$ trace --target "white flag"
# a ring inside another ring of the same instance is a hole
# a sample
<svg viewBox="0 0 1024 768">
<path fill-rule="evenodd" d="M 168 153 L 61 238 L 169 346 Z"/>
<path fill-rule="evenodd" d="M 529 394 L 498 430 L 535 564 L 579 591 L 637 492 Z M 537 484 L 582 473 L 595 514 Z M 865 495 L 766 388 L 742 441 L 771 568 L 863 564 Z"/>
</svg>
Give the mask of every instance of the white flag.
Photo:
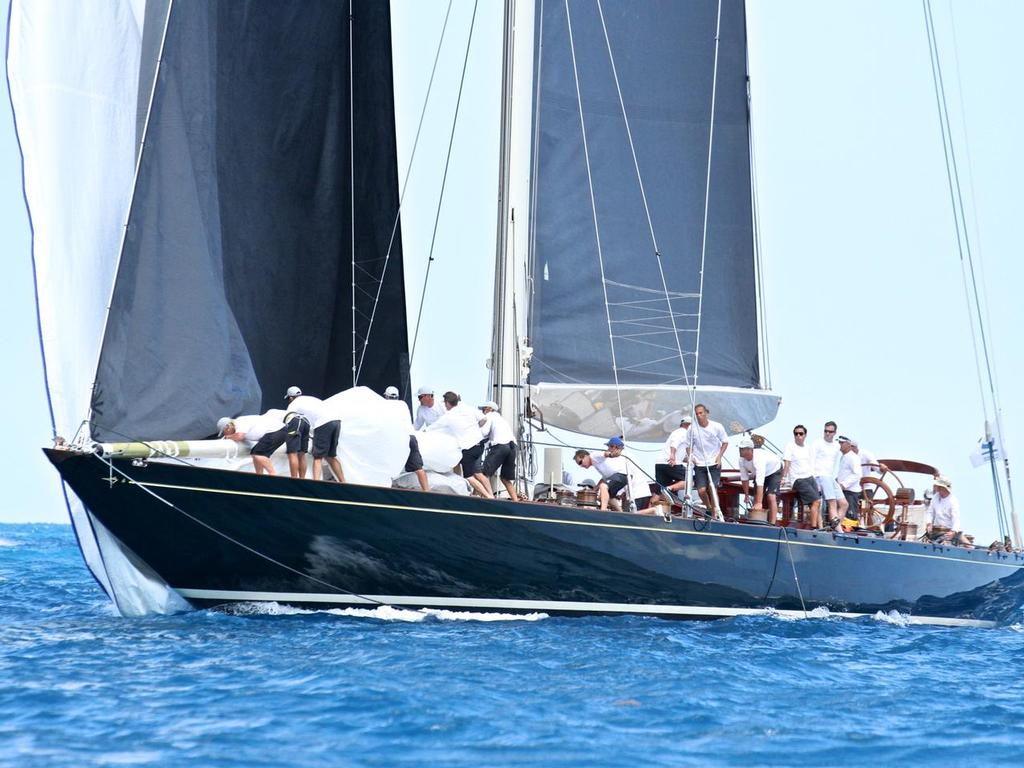
<svg viewBox="0 0 1024 768">
<path fill-rule="evenodd" d="M 1006 455 L 997 429 L 993 426 L 986 424 L 986 431 L 991 437 L 987 440 L 984 436 L 978 440 L 977 447 L 975 451 L 970 454 L 971 465 L 976 468 L 980 466 L 986 465 L 993 461 L 1002 461 Z"/>
</svg>

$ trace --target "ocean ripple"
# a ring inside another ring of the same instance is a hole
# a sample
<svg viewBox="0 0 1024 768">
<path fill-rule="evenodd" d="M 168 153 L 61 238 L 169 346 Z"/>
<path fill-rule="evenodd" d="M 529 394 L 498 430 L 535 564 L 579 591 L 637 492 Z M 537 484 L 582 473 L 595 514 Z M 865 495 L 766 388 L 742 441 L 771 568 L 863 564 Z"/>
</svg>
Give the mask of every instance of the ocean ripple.
<svg viewBox="0 0 1024 768">
<path fill-rule="evenodd" d="M 979 764 L 1016 763 L 1024 722 L 1024 696 L 1017 672 L 1023 618 L 996 630 L 914 626 L 897 613 L 846 621 L 819 610 L 797 620 L 769 614 L 711 622 L 676 622 L 644 617 L 571 618 L 376 608 L 312 611 L 271 604 L 253 604 L 173 616 L 124 619 L 115 615 L 82 565 L 69 529 L 62 526 L 3 526 L 0 539 L 11 543 L 0 557 L 0 766 L 158 765 L 247 766 L 345 766 L 496 765 L 579 766 Z"/>
</svg>

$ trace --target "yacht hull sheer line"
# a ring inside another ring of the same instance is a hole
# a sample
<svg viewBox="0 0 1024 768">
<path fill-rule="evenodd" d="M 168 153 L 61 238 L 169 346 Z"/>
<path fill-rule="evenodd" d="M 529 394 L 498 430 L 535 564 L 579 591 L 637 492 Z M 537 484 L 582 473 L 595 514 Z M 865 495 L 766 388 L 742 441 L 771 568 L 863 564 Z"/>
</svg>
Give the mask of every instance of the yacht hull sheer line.
<svg viewBox="0 0 1024 768">
<path fill-rule="evenodd" d="M 131 561 L 140 563 L 196 608 L 240 602 L 267 601 L 321 608 L 388 604 L 401 607 L 559 614 L 640 614 L 672 618 L 706 619 L 771 612 L 794 618 L 824 607 L 830 615 L 852 618 L 897 612 L 913 623 L 988 627 L 1006 619 L 1017 608 L 1009 596 L 1024 564 L 1021 554 L 801 530 L 781 536 L 775 527 L 621 514 L 590 509 L 305 480 L 202 467 L 185 463 L 107 457 L 66 449 L 46 449 L 46 454 L 95 519 L 114 536 Z"/>
</svg>

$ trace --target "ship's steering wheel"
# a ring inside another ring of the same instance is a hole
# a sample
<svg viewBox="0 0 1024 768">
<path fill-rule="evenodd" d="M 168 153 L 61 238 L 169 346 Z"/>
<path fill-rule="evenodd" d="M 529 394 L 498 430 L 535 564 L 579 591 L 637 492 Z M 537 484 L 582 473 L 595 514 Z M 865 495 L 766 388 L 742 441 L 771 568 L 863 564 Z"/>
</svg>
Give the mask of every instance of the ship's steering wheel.
<svg viewBox="0 0 1024 768">
<path fill-rule="evenodd" d="M 895 495 L 888 485 L 879 477 L 867 477 L 861 479 L 861 500 L 859 513 L 864 527 L 884 533 L 893 522 L 897 506 Z"/>
</svg>

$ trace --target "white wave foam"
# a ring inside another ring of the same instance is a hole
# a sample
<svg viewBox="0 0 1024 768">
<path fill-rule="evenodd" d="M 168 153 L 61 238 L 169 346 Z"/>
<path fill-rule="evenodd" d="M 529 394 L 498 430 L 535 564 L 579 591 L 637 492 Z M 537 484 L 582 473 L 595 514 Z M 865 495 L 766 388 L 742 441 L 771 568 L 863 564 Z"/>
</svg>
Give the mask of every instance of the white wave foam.
<svg viewBox="0 0 1024 768">
<path fill-rule="evenodd" d="M 351 617 L 368 618 L 387 621 L 421 622 L 425 620 L 452 621 L 478 621 L 483 622 L 506 621 L 535 621 L 549 617 L 544 613 L 515 614 L 507 613 L 481 613 L 435 609 L 406 609 L 383 605 L 372 608 L 336 608 L 316 610 L 285 605 L 274 602 L 243 602 L 221 607 L 222 611 L 231 615 L 246 616 L 262 615 L 276 616 L 326 614 Z"/>
<path fill-rule="evenodd" d="M 830 611 L 826 606 L 818 606 L 807 612 L 795 611 L 791 611 L 787 613 L 783 613 L 772 607 L 765 609 L 765 614 L 777 620 L 788 621 L 792 621 L 808 619 L 828 619 L 832 618 Z"/>
<path fill-rule="evenodd" d="M 20 542 L 13 541 L 8 539 L 0 538 L 0 547 L 16 547 L 20 546 Z"/>
<path fill-rule="evenodd" d="M 894 610 L 887 612 L 878 611 L 873 617 L 874 621 L 892 624 L 896 626 L 905 627 L 910 626 L 910 618 L 906 615 Z"/>
</svg>

